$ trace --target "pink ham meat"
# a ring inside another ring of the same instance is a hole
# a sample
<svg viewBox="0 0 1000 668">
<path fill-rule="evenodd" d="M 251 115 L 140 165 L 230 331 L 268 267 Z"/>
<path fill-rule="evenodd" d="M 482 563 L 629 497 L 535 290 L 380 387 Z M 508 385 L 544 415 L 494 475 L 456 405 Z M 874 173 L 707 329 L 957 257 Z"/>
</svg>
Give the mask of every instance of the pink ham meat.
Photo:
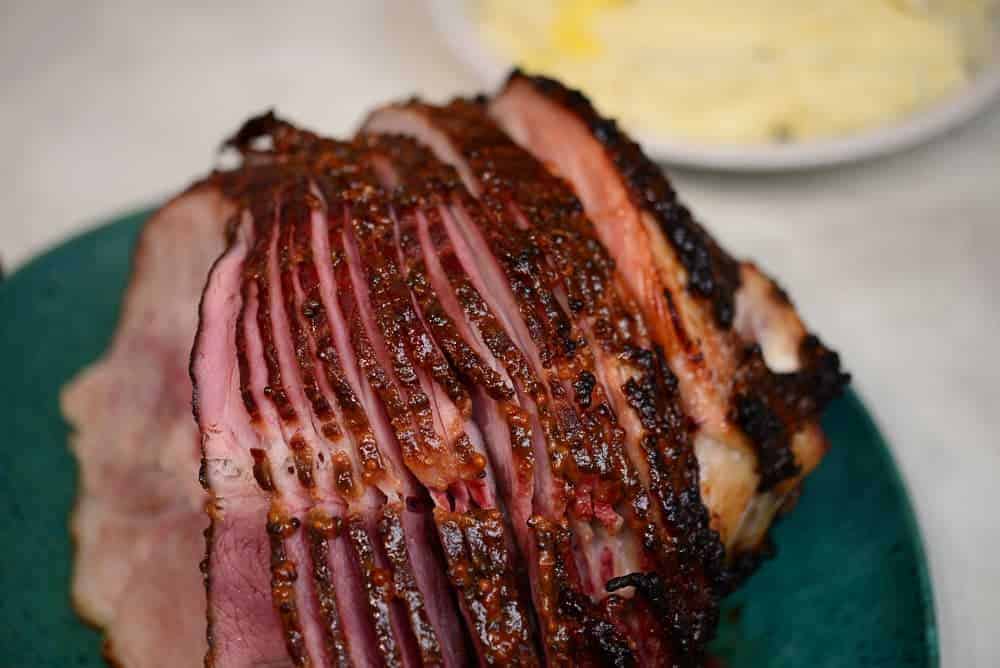
<svg viewBox="0 0 1000 668">
<path fill-rule="evenodd" d="M 135 253 L 132 274 L 115 337 L 103 358 L 79 374 L 63 391 L 62 410 L 73 430 L 70 443 L 80 465 L 80 492 L 70 525 L 76 544 L 72 599 L 83 617 L 106 631 L 106 653 L 121 665 L 143 667 L 196 665 L 204 654 L 204 598 L 197 566 L 203 553 L 204 493 L 196 482 L 200 452 L 198 432 L 190 417 L 191 384 L 186 370 L 197 323 L 197 306 L 208 270 L 224 247 L 224 224 L 232 207 L 215 187 L 203 182 L 166 205 L 144 225 Z"/>
<path fill-rule="evenodd" d="M 499 96 L 433 106 L 415 100 L 375 110 L 352 142 L 325 139 L 266 114 L 250 120 L 228 143 L 243 159 L 238 168 L 214 173 L 158 212 L 143 232 L 119 330 L 107 355 L 66 389 L 63 402 L 81 467 L 81 494 L 72 524 L 78 543 L 74 597 L 83 615 L 107 630 L 109 658 L 126 666 L 206 665 L 221 668 L 296 666 L 700 666 L 718 622 L 719 601 L 758 561 L 767 528 L 826 450 L 818 415 L 846 381 L 835 355 L 808 333 L 782 290 L 752 264 L 736 262 L 697 224 L 641 150 L 581 98 L 555 82 L 514 74 Z"/>
<path fill-rule="evenodd" d="M 722 250 L 677 199 L 665 176 L 614 123 L 601 117 L 584 97 L 553 80 L 514 73 L 489 110 L 510 136 L 573 185 L 598 232 L 651 325 L 651 332 L 678 376 L 685 407 L 699 425 L 695 443 L 702 472 L 702 494 L 731 557 L 757 549 L 782 502 L 817 464 L 828 446 L 816 418 L 846 381 L 836 356 L 806 332 L 783 292 L 751 265 L 737 263 Z"/>
<path fill-rule="evenodd" d="M 490 280 L 480 268 L 482 257 L 517 255 L 536 246 L 545 249 L 532 272 L 547 283 L 534 292 L 550 289 L 557 299 L 547 304 L 527 293 L 493 302 L 506 321 L 517 321 L 518 311 L 534 310 L 559 321 L 550 331 L 564 330 L 568 336 L 548 339 L 542 331 L 533 338 L 526 326 L 511 325 L 511 336 L 526 346 L 525 358 L 539 360 L 545 354 L 561 377 L 575 380 L 565 384 L 564 395 L 576 397 L 575 405 L 562 404 L 583 438 L 565 445 L 581 462 L 594 461 L 599 465 L 565 474 L 553 466 L 535 495 L 536 520 L 570 522 L 578 541 L 573 560 L 581 565 L 581 575 L 573 585 L 577 595 L 602 598 L 608 581 L 628 582 L 634 573 L 659 567 L 662 572 L 685 573 L 684 594 L 678 582 L 665 582 L 655 600 L 683 601 L 688 627 L 673 629 L 679 646 L 672 648 L 675 655 L 686 653 L 684 636 L 704 634 L 695 617 L 707 628 L 713 624 L 715 599 L 710 587 L 719 554 L 695 493 L 688 509 L 671 501 L 683 495 L 682 487 L 669 489 L 653 448 L 684 448 L 683 427 L 674 442 L 667 444 L 661 424 L 643 422 L 637 401 L 664 415 L 676 414 L 662 385 L 666 377 L 642 371 L 655 357 L 642 349 L 641 325 L 631 322 L 627 307 L 613 290 L 602 291 L 601 282 L 611 282 L 610 268 L 584 218 L 571 213 L 578 208 L 570 191 L 500 133 L 477 105 L 454 103 L 443 109 L 412 103 L 403 108 L 389 108 L 375 113 L 366 126 L 371 131 L 404 132 L 419 137 L 446 155 L 468 157 L 463 163 L 472 190 L 484 192 L 478 173 L 503 184 L 483 196 L 487 212 L 516 207 L 513 218 L 500 221 L 507 250 L 482 240 L 457 256 L 466 256 L 465 271 L 482 277 L 467 279 L 488 293 Z M 439 200 L 452 201 L 457 215 L 438 210 L 430 212 L 442 219 L 479 220 L 464 231 L 473 239 L 494 228 L 457 181 L 455 172 L 434 164 L 434 157 L 410 147 L 401 150 L 395 140 L 399 170 L 413 174 L 413 182 L 450 183 L 451 197 L 439 193 Z M 623 643 L 637 648 L 642 663 L 664 663 L 667 651 L 651 642 L 646 628 L 618 628 Z M 628 508 L 648 504 L 650 495 L 660 501 L 647 531 L 629 530 L 644 521 Z M 699 556 L 682 565 L 666 546 L 672 537 L 690 540 L 682 554 Z M 545 439 L 560 436 L 542 434 L 535 440 L 543 444 L 534 468 L 549 470 Z M 516 276 L 513 267 L 491 281 L 498 286 L 534 278 Z M 518 252 L 512 240 L 519 225 L 543 233 L 538 236 L 526 235 Z M 522 536 L 522 549 L 536 555 L 539 541 Z M 687 487 L 696 479 L 693 456 L 689 455 Z M 610 610 L 624 604 L 613 595 L 601 603 Z M 547 373 L 540 362 L 534 362 L 535 383 Z M 684 525 L 666 526 L 667 516 L 683 519 Z M 544 627 L 567 622 L 557 618 L 540 620 Z M 510 190 L 509 183 L 532 184 L 529 189 Z M 547 608 L 536 587 L 536 609 Z M 438 246 L 436 255 L 450 258 L 447 246 Z M 701 579 L 701 593 L 691 594 L 696 579 Z M 419 192 L 419 183 L 404 182 L 410 191 Z M 450 241 L 462 249 L 461 231 Z M 615 616 L 609 614 L 603 620 L 613 627 Z M 567 341 L 586 341 L 577 349 Z M 554 403 L 551 393 L 542 402 Z M 554 277 L 569 273 L 567 281 Z"/>
<path fill-rule="evenodd" d="M 534 663 L 531 622 L 520 600 L 511 541 L 497 502 L 495 481 L 467 390 L 447 362 L 398 266 L 393 209 L 381 192 L 367 158 L 348 145 L 322 140 L 266 116 L 249 123 L 233 143 L 249 155 L 249 142 L 267 136 L 277 147 L 273 157 L 219 178 L 225 192 L 241 206 L 234 241 L 212 272 L 202 305 L 202 320 L 192 364 L 198 418 L 204 437 L 205 479 L 212 496 L 208 567 L 210 663 L 221 666 L 273 661 L 285 654 L 294 666 L 370 661 L 377 665 L 468 665 L 468 643 L 481 664 Z M 214 565 L 233 549 L 225 538 L 232 533 L 254 550 L 245 557 L 246 573 Z M 250 629 L 234 610 L 263 608 L 270 598 L 271 616 L 253 615 Z M 240 587 L 253 573 L 259 584 Z"/>
</svg>

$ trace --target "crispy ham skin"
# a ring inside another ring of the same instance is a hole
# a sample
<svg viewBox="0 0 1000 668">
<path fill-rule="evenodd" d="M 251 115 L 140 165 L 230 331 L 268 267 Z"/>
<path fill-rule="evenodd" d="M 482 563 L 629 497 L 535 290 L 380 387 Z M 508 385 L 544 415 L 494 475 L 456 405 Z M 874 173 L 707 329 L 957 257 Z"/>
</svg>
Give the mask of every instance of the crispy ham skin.
<svg viewBox="0 0 1000 668">
<path fill-rule="evenodd" d="M 492 115 L 511 137 L 572 185 L 650 324 L 652 338 L 662 347 L 679 380 L 685 407 L 699 425 L 696 440 L 702 472 L 702 493 L 732 558 L 758 547 L 782 501 L 818 463 L 827 446 L 817 421 L 825 404 L 840 392 L 848 377 L 840 372 L 838 358 L 805 330 L 784 293 L 751 264 L 736 262 L 718 246 L 679 201 L 665 176 L 615 124 L 599 115 L 584 97 L 553 80 L 514 73 L 489 107 Z"/>
<path fill-rule="evenodd" d="M 642 323 L 635 321 L 612 276 L 611 265 L 570 190 L 498 130 L 479 105 L 458 102 L 441 109 L 417 103 L 376 112 L 366 125 L 371 131 L 405 132 L 439 148 L 439 153 L 460 160 L 470 189 L 479 193 L 485 214 L 481 226 L 494 229 L 494 239 L 505 239 L 505 249 L 477 253 L 520 258 L 535 254 L 532 292 L 520 298 L 520 310 L 540 312 L 543 324 L 534 340 L 540 350 L 529 357 L 541 358 L 544 345 L 558 375 L 572 382 L 548 381 L 576 400 L 568 405 L 583 437 L 566 443 L 576 467 L 553 474 L 553 487 L 540 493 L 570 499 L 563 507 L 540 500 L 538 505 L 549 513 L 537 518 L 570 523 L 579 540 L 575 558 L 582 570 L 576 593 L 592 596 L 647 569 L 674 577 L 658 577 L 647 600 L 622 602 L 615 595 L 603 604 L 616 609 L 671 601 L 668 617 L 685 621 L 673 627 L 673 655 L 687 660 L 715 622 L 716 602 L 712 587 L 720 551 L 697 495 L 697 473 L 685 423 L 667 387 L 675 381 L 645 345 Z M 420 165 L 419 180 L 450 184 L 453 199 L 465 212 L 479 207 L 462 189 L 455 172 L 438 167 L 435 174 L 431 155 L 409 156 L 411 171 Z M 664 662 L 671 652 L 647 642 L 648 630 L 622 627 L 619 634 L 645 664 Z M 660 462 L 667 451 L 677 459 L 674 481 Z M 602 616 L 596 609 L 576 628 L 582 632 Z M 614 625 L 614 614 L 602 618 L 609 628 Z M 548 303 L 541 298 L 547 290 L 556 298 Z M 643 421 L 643 412 L 663 418 Z M 652 499 L 657 501 L 651 513 L 645 510 Z M 666 546 L 681 543 L 676 553 Z M 691 499 L 688 508 L 676 500 Z M 513 230 L 525 231 L 519 240 Z M 510 214 L 492 217 L 489 212 Z M 671 415 L 680 419 L 669 425 Z M 515 273 L 513 261 L 508 276 Z"/>
<path fill-rule="evenodd" d="M 553 81 L 514 73 L 496 99 L 455 100 L 441 107 L 414 100 L 377 109 L 350 142 L 323 138 L 267 114 L 252 118 L 226 143 L 242 158 L 238 167 L 216 172 L 164 207 L 144 229 L 118 332 L 106 356 L 65 389 L 63 400 L 81 467 L 81 493 L 72 523 L 78 546 L 73 598 L 83 615 L 106 630 L 109 661 L 127 666 L 199 665 L 218 667 L 702 666 L 719 620 L 719 600 L 761 561 L 769 525 L 827 448 L 818 416 L 847 380 L 836 355 L 806 330 L 783 290 L 752 264 L 731 258 L 677 199 L 667 180 L 614 124 L 600 117 L 583 97 Z"/>
</svg>

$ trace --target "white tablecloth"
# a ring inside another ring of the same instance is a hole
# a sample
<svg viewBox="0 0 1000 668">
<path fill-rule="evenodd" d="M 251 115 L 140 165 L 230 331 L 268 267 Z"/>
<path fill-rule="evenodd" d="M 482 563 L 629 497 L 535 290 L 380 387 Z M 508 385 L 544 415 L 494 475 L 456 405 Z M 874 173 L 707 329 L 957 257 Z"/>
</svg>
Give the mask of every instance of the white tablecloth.
<svg viewBox="0 0 1000 668">
<path fill-rule="evenodd" d="M 743 176 L 676 171 L 675 182 L 683 197 L 732 250 L 756 258 L 788 287 L 810 323 L 841 352 L 855 383 L 890 440 L 914 499 L 931 559 L 945 666 L 996 666 L 1000 660 L 1000 524 L 993 513 L 1000 503 L 1000 389 L 1000 271 L 1000 107 L 970 125 L 923 148 L 862 165 L 800 174 Z M 0 141 L 7 159 L 0 161 L 0 256 L 8 270 L 50 245 L 113 214 L 159 200 L 209 168 L 218 142 L 250 113 L 274 106 L 292 119 L 328 133 L 348 133 L 371 104 L 416 93 L 435 99 L 475 89 L 475 82 L 440 44 L 418 2 L 312 2 L 236 7 L 238 3 L 58 2 L 8 2 L 0 8 Z"/>
</svg>

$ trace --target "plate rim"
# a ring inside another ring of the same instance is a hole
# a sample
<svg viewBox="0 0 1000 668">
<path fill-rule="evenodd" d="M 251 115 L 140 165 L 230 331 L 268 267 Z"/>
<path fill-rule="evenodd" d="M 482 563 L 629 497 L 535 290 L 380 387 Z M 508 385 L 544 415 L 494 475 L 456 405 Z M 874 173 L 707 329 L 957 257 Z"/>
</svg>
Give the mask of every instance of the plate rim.
<svg viewBox="0 0 1000 668">
<path fill-rule="evenodd" d="M 881 445 L 879 455 L 885 462 L 890 471 L 891 485 L 902 501 L 902 513 L 907 535 L 914 536 L 914 555 L 919 565 L 917 575 L 921 598 L 927 615 L 923 634 L 928 657 L 933 666 L 941 666 L 941 647 L 939 631 L 938 612 L 932 567 L 928 554 L 925 535 L 920 524 L 910 487 L 891 445 L 879 423 L 874 412 L 867 407 L 867 402 L 861 391 L 852 384 L 841 399 L 853 403 L 858 413 L 868 423 L 868 427 Z"/>
<path fill-rule="evenodd" d="M 0 293 L 7 291 L 17 282 L 24 279 L 21 275 L 40 270 L 41 267 L 57 260 L 59 255 L 69 251 L 94 237 L 107 232 L 109 228 L 129 224 L 138 219 L 141 226 L 161 205 L 151 205 L 147 203 L 129 207 L 105 217 L 96 217 L 84 228 L 50 242 L 7 273 L 0 282 Z M 130 276 L 132 265 L 132 257 L 128 260 Z"/>
<path fill-rule="evenodd" d="M 906 150 L 928 142 L 966 124 L 986 111 L 1000 94 L 1000 52 L 963 89 L 910 114 L 897 122 L 861 130 L 836 138 L 816 139 L 798 143 L 724 146 L 672 139 L 640 132 L 636 133 L 636 139 L 647 153 L 658 162 L 685 167 L 738 172 L 779 172 L 827 167 L 862 161 Z M 433 25 L 453 55 L 477 76 L 480 82 L 493 91 L 501 85 L 512 66 L 501 59 L 479 36 L 475 25 L 468 15 L 469 0 L 426 0 Z M 996 41 L 1000 50 L 1000 34 Z"/>
</svg>

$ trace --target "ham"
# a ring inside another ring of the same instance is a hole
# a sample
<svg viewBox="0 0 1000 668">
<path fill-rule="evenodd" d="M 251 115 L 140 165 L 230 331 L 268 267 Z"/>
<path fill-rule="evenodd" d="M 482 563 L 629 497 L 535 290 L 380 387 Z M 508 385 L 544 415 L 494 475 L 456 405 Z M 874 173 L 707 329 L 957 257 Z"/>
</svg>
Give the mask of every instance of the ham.
<svg viewBox="0 0 1000 668">
<path fill-rule="evenodd" d="M 291 666 L 699 666 L 719 620 L 719 601 L 762 555 L 768 526 L 827 448 L 817 418 L 846 381 L 837 356 L 806 330 L 784 292 L 751 263 L 736 261 L 714 242 L 640 150 L 578 94 L 550 81 L 515 73 L 498 96 L 431 105 L 415 100 L 376 109 L 351 141 L 329 140 L 266 114 L 249 120 L 227 144 L 242 157 L 239 166 L 212 174 L 154 215 L 144 231 L 119 330 L 106 356 L 65 390 L 64 401 L 83 475 L 73 526 L 78 542 L 74 596 L 83 614 L 106 630 L 110 657 L 124 665 Z"/>
</svg>

